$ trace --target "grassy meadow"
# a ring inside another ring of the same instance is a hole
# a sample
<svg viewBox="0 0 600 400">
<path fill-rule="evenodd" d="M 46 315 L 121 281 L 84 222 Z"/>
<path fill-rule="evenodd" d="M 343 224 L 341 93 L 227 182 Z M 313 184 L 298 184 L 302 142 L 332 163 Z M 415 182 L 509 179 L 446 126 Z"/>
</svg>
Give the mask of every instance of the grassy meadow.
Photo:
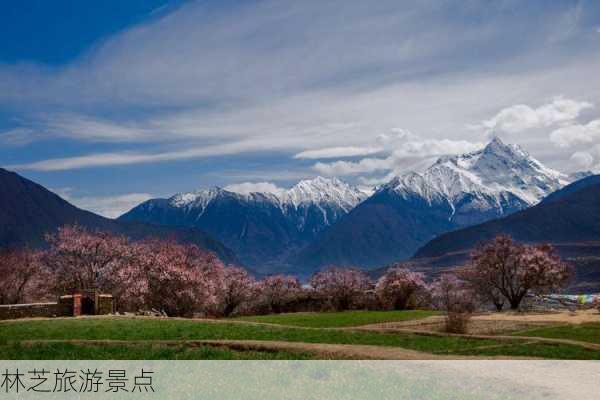
<svg viewBox="0 0 600 400">
<path fill-rule="evenodd" d="M 391 322 L 399 322 L 424 318 L 430 316 L 439 315 L 439 312 L 426 310 L 408 310 L 404 311 L 356 311 L 334 312 L 274 314 L 243 317 L 236 318 L 239 320 L 264 323 L 303 327 L 324 328 L 349 327 Z"/>
<path fill-rule="evenodd" d="M 327 345 L 374 346 L 378 349 L 404 349 L 434 356 L 520 357 L 554 359 L 600 359 L 600 348 L 540 340 L 539 338 L 571 339 L 592 343 L 600 343 L 600 324 L 587 324 L 575 327 L 563 326 L 540 328 L 518 332 L 518 336 L 531 336 L 532 340 L 487 337 L 483 338 L 414 332 L 384 332 L 373 330 L 353 330 L 351 327 L 381 322 L 404 321 L 428 317 L 428 312 L 413 311 L 389 312 L 354 311 L 338 313 L 304 313 L 214 321 L 168 318 L 120 317 L 95 317 L 6 321 L 0 323 L 0 359 L 328 359 L 334 357 L 330 354 L 309 349 L 292 351 L 277 349 L 269 350 L 237 349 L 202 343 L 202 341 L 254 341 L 315 344 Z"/>
</svg>

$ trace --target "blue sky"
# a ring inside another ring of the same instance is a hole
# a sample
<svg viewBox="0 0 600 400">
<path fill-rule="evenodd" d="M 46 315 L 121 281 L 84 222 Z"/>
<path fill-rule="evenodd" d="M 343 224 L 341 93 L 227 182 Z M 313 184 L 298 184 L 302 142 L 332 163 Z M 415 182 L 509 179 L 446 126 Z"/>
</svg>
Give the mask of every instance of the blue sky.
<svg viewBox="0 0 600 400">
<path fill-rule="evenodd" d="M 26 0 L 3 3 L 0 40 L 0 164 L 43 184 L 80 206 L 113 216 L 147 198 L 216 185 L 236 188 L 236 184 L 252 182 L 258 190 L 290 185 L 299 179 L 317 175 L 336 176 L 363 186 L 377 185 L 400 173 L 423 168 L 440 156 L 479 149 L 494 134 L 511 143 L 519 143 L 548 166 L 567 172 L 600 168 L 600 2 L 590 1 L 405 1 L 381 0 L 377 2 L 346 0 L 314 1 L 198 1 L 138 0 L 91 2 L 69 1 L 55 2 Z"/>
</svg>

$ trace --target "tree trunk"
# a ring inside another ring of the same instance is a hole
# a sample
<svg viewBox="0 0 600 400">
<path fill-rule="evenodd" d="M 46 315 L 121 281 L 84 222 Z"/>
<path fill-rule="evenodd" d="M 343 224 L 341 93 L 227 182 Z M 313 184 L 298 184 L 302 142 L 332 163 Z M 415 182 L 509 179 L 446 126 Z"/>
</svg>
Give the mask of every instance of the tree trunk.
<svg viewBox="0 0 600 400">
<path fill-rule="evenodd" d="M 510 306 L 511 310 L 518 310 L 523 297 L 521 296 L 520 296 L 510 299 Z"/>
<path fill-rule="evenodd" d="M 227 303 L 223 311 L 224 316 L 227 317 L 231 315 L 232 314 L 236 307 L 236 305 L 232 303 Z"/>
<path fill-rule="evenodd" d="M 407 307 L 408 300 L 403 297 L 397 297 L 394 304 L 394 309 L 397 310 L 405 310 Z"/>
<path fill-rule="evenodd" d="M 502 311 L 504 306 L 504 302 L 494 302 L 494 306 L 495 306 L 497 311 L 499 312 Z"/>
</svg>

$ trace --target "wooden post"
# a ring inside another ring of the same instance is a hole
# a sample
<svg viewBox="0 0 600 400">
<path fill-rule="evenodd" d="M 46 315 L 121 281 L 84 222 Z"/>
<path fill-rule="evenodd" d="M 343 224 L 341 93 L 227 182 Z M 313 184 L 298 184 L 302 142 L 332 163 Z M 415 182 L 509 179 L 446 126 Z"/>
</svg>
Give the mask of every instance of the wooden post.
<svg viewBox="0 0 600 400">
<path fill-rule="evenodd" d="M 73 297 L 73 317 L 77 317 L 82 315 L 82 295 L 80 294 L 74 294 Z"/>
</svg>

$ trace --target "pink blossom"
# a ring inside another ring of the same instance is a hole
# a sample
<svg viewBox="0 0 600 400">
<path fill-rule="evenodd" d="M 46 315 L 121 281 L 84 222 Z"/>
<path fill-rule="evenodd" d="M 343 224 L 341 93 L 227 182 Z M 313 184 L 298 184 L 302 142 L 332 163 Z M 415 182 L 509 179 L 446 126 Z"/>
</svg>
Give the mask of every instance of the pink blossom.
<svg viewBox="0 0 600 400">
<path fill-rule="evenodd" d="M 125 266 L 117 274 L 118 278 L 121 283 L 119 297 L 127 308 L 153 308 L 164 312 L 168 315 L 191 315 L 198 312 L 206 313 L 216 307 L 223 273 L 225 267 L 214 254 L 204 251 L 193 245 L 184 245 L 168 240 L 151 239 L 131 245 L 131 252 L 133 256 Z"/>
<path fill-rule="evenodd" d="M 471 256 L 471 266 L 460 273 L 461 277 L 465 280 L 479 293 L 493 302 L 500 310 L 504 299 L 509 303 L 512 309 L 517 309 L 525 295 L 530 292 L 535 293 L 544 293 L 561 289 L 568 284 L 573 274 L 573 270 L 571 266 L 562 262 L 551 246 L 547 244 L 533 246 L 515 243 L 509 236 L 501 235 L 491 242 L 476 249 Z"/>
<path fill-rule="evenodd" d="M 56 234 L 46 236 L 51 248 L 44 254 L 43 262 L 48 269 L 57 277 L 55 290 L 59 293 L 68 293 L 76 290 L 92 288 L 108 289 L 114 273 L 126 265 L 130 256 L 129 242 L 127 238 L 110 234 L 105 232 L 91 232 L 79 225 L 61 227 Z"/>
<path fill-rule="evenodd" d="M 376 292 L 381 302 L 391 308 L 401 310 L 415 305 L 417 296 L 419 292 L 423 293 L 427 292 L 427 286 L 424 280 L 424 275 L 421 273 L 413 272 L 399 265 L 389 268 L 386 273 L 377 281 L 376 288 Z"/>
<path fill-rule="evenodd" d="M 214 282 L 217 283 L 215 311 L 217 315 L 228 316 L 235 312 L 238 307 L 243 303 L 249 300 L 253 292 L 255 282 L 253 278 L 242 268 L 232 266 L 224 268 L 222 272 L 219 280 Z"/>
<path fill-rule="evenodd" d="M 334 307 L 339 310 L 348 310 L 364 292 L 370 287 L 370 282 L 368 278 L 363 272 L 356 269 L 333 267 L 329 267 L 323 271 L 315 273 L 311 278 L 309 282 L 312 288 L 322 296 L 331 302 Z"/>
<path fill-rule="evenodd" d="M 47 298 L 51 280 L 51 276 L 40 263 L 42 252 L 28 249 L 6 249 L 0 251 L 0 304 L 14 304 L 26 302 L 43 300 Z"/>
<path fill-rule="evenodd" d="M 267 312 L 271 312 L 278 313 L 283 312 L 285 305 L 295 300 L 298 295 L 301 291 L 301 287 L 297 278 L 291 276 L 279 275 L 276 275 L 267 277 L 258 283 L 256 290 L 257 292 L 258 302 L 265 307 Z"/>
</svg>

